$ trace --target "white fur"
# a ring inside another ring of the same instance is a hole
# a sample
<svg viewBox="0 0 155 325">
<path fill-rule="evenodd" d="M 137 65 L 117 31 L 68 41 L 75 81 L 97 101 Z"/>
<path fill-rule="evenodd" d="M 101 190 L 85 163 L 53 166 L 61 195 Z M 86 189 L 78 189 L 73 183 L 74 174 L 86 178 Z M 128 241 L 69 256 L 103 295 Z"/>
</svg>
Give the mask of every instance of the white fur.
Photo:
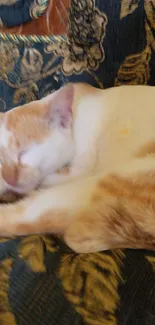
<svg viewBox="0 0 155 325">
<path fill-rule="evenodd" d="M 73 143 L 72 138 L 69 131 L 62 131 L 55 129 L 56 130 L 52 130 L 51 136 L 48 137 L 43 143 L 39 144 L 34 144 L 23 154 L 21 158 L 21 162 L 28 165 L 32 167 L 37 167 L 41 170 L 45 177 L 45 175 L 47 175 L 51 174 L 64 165 L 71 161 L 71 160 L 73 156 Z"/>
<path fill-rule="evenodd" d="M 35 221 L 38 217 L 38 213 L 41 217 L 42 214 L 47 212 L 48 213 L 50 206 L 54 207 L 52 208 L 57 210 L 58 204 L 60 209 L 65 209 L 69 206 L 71 210 L 75 210 L 74 211 L 80 207 L 84 207 L 90 203 L 94 183 L 91 178 L 85 185 L 85 180 L 84 180 L 82 185 L 81 182 L 77 182 L 74 187 L 74 184 L 65 184 L 60 188 L 59 186 L 54 188 L 53 189 L 53 194 L 51 188 L 50 192 L 47 188 L 44 192 L 41 191 L 36 199 L 34 198 L 33 204 L 27 209 L 26 214 L 24 217 L 24 222 Z M 80 186 L 83 185 L 85 186 Z"/>
<path fill-rule="evenodd" d="M 9 140 L 12 134 L 11 133 L 5 126 L 4 124 L 1 124 L 0 129 L 0 142 L 1 146 L 4 146 L 2 147 L 7 148 L 8 146 Z"/>
</svg>

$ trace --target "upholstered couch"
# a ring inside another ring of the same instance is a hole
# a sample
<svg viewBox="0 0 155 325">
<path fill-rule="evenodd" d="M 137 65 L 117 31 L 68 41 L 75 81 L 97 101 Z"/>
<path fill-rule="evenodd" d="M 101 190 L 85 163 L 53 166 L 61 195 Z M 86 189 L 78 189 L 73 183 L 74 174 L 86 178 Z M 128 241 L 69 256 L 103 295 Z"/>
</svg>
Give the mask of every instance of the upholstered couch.
<svg viewBox="0 0 155 325">
<path fill-rule="evenodd" d="M 70 251 L 66 245 L 56 238 L 49 236 L 30 236 L 23 238 L 0 239 L 0 325 L 155 325 L 155 253 L 150 251 L 122 250 L 103 252 L 92 254 L 76 254 Z M 56 37 L 52 36 L 26 36 L 0 33 L 0 110 L 3 111 L 32 100 L 40 98 L 69 81 L 84 81 L 100 88 L 104 88 L 126 84 L 144 84 L 155 85 L 155 0 L 70 0 L 70 6 L 68 28 L 67 34 Z M 0 0 L 0 17 L 1 15 L 1 2 L 8 1 Z"/>
</svg>

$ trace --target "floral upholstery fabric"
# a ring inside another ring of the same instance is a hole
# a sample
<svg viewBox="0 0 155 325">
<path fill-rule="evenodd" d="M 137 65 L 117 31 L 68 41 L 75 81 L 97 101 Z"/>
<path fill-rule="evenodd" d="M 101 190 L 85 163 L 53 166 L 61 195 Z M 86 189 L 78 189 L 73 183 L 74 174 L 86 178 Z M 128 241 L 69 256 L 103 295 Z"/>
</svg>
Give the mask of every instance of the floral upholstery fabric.
<svg viewBox="0 0 155 325">
<path fill-rule="evenodd" d="M 0 325 L 115 325 L 155 325 L 155 253 L 150 251 L 126 250 L 121 250 L 88 254 L 76 254 L 71 251 L 59 240 L 50 236 L 29 236 L 20 238 L 0 239 Z M 104 88 L 126 84 L 144 84 L 155 85 L 155 0 L 71 0 L 70 5 L 68 34 L 61 37 L 31 37 L 0 35 L 0 110 L 4 111 L 16 106 L 44 96 L 69 81 L 78 81 L 87 82 L 99 88 Z"/>
<path fill-rule="evenodd" d="M 22 24 L 31 20 L 37 18 L 43 14 L 46 9 L 48 4 L 48 0 L 0 0 L 0 27 L 11 27 Z"/>
</svg>

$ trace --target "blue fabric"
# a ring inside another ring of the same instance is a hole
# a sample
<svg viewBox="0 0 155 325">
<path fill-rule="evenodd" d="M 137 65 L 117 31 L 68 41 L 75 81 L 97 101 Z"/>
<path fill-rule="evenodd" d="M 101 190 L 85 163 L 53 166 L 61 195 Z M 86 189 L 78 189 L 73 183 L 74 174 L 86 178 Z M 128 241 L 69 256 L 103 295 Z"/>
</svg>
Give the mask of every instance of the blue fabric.
<svg viewBox="0 0 155 325">
<path fill-rule="evenodd" d="M 41 1 L 37 0 L 4 0 L 0 1 L 0 15 L 1 21 L 4 27 L 11 27 L 25 23 L 42 14 Z M 44 5 L 43 1 L 42 2 Z"/>
</svg>

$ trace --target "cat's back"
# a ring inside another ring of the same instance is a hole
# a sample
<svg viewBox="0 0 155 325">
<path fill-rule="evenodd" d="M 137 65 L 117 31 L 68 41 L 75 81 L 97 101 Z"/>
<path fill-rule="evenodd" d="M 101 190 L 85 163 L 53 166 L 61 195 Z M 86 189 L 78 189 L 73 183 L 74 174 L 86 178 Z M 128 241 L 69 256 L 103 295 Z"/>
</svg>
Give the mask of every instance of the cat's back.
<svg viewBox="0 0 155 325">
<path fill-rule="evenodd" d="M 133 85 L 130 85 L 126 86 L 122 86 L 111 88 L 104 90 L 102 90 L 102 99 L 104 103 L 107 103 L 109 109 L 113 114 L 117 106 L 117 112 L 123 114 L 134 112 L 134 116 L 139 113 L 139 110 L 142 114 L 146 115 L 146 109 L 151 110 L 152 110 L 152 114 L 155 114 L 155 87 L 151 86 Z"/>
<path fill-rule="evenodd" d="M 82 96 L 77 96 L 79 100 L 77 119 L 83 130 L 84 128 L 84 134 L 80 131 L 82 139 L 89 136 L 97 139 L 96 146 L 98 153 L 98 162 L 104 169 L 112 167 L 130 160 L 132 156 L 136 154 L 145 144 L 154 141 L 155 143 L 155 87 L 145 86 L 123 86 L 101 90 L 92 87 L 87 85 L 76 85 L 78 92 Z"/>
<path fill-rule="evenodd" d="M 106 120 L 111 119 L 111 116 L 127 117 L 133 117 L 134 114 L 134 120 L 140 114 L 142 119 L 143 115 L 146 119 L 147 112 L 152 114 L 152 116 L 155 116 L 155 87 L 151 86 L 133 85 L 125 85 L 117 87 L 114 87 L 102 90 L 91 86 L 87 84 L 79 83 L 74 84 L 75 90 L 75 112 L 77 108 L 85 114 L 85 111 L 91 112 L 92 109 L 92 113 L 99 116 L 103 112 L 104 117 L 106 113 Z M 82 106 L 82 110 L 80 109 Z"/>
<path fill-rule="evenodd" d="M 104 167 L 110 167 L 128 161 L 134 156 L 148 143 L 155 142 L 155 87 L 145 86 L 119 86 L 121 87 L 111 88 L 102 92 L 101 100 L 106 113 L 107 120 L 104 123 L 103 131 L 100 140 L 100 163 L 104 162 Z M 105 158 L 102 148 L 104 147 L 106 153 Z"/>
<path fill-rule="evenodd" d="M 80 143 L 84 144 L 89 142 L 84 140 L 88 138 L 90 139 L 89 143 L 94 143 L 94 152 L 98 151 L 98 165 L 105 169 L 129 161 L 146 143 L 155 142 L 155 87 L 147 86 L 134 86 L 136 85 L 121 86 L 102 90 L 83 84 L 75 84 L 76 95 L 75 124 L 76 133 L 80 138 Z"/>
</svg>

